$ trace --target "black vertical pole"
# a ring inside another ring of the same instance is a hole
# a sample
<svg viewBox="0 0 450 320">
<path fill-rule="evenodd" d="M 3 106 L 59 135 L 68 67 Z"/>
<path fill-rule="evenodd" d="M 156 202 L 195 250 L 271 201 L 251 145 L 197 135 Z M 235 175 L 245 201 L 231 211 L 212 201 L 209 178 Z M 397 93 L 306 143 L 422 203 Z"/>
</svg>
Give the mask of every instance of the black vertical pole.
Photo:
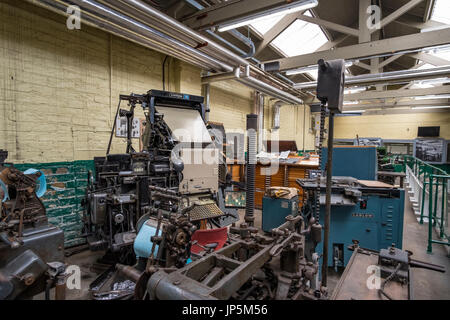
<svg viewBox="0 0 450 320">
<path fill-rule="evenodd" d="M 323 253 L 322 276 L 322 285 L 326 287 L 327 285 L 327 275 L 328 261 L 329 241 L 329 237 L 330 219 L 331 209 L 332 171 L 333 142 L 334 132 L 334 114 L 330 111 L 329 119 L 328 140 L 328 146 L 327 165 L 326 169 L 327 173 L 326 182 L 326 208 L 324 220 L 324 236 Z"/>
</svg>

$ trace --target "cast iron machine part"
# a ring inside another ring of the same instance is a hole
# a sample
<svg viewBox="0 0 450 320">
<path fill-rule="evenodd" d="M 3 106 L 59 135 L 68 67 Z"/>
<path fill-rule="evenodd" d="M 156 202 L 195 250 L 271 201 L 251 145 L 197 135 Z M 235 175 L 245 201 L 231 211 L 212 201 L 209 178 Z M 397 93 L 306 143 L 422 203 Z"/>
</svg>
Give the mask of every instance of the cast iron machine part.
<svg viewBox="0 0 450 320">
<path fill-rule="evenodd" d="M 326 211 L 324 225 L 323 260 L 322 269 L 322 285 L 327 286 L 328 247 L 329 230 L 330 226 L 331 202 L 331 189 L 332 167 L 332 162 L 334 131 L 334 114 L 342 112 L 345 78 L 345 61 L 341 59 L 337 60 L 325 61 L 321 58 L 318 62 L 318 68 L 317 97 L 321 102 L 321 125 L 319 153 L 319 162 L 320 164 L 321 146 L 323 135 L 325 107 L 327 107 L 329 114 L 328 143 L 328 153 L 326 169 L 327 177 L 326 200 Z M 316 219 L 318 222 L 318 213 L 320 209 L 320 190 L 316 194 Z M 320 179 L 320 174 L 317 178 Z"/>
<path fill-rule="evenodd" d="M 62 230 L 49 224 L 46 213 L 46 209 L 36 193 L 38 184 L 37 179 L 43 174 L 39 171 L 31 171 L 35 173 L 26 174 L 10 164 L 5 163 L 7 152 L 2 150 L 0 162 L 0 258 L 0 300 L 29 299 L 38 294 L 47 290 L 56 285 L 59 299 L 64 299 L 64 284 L 61 288 L 61 283 L 65 283 L 64 270 L 64 236 Z M 57 275 L 52 273 L 52 266 L 59 266 Z M 52 281 L 57 277 L 58 281 Z"/>
<path fill-rule="evenodd" d="M 385 290 L 390 281 L 395 281 L 408 286 L 408 300 L 413 300 L 413 291 L 411 275 L 411 268 L 416 268 L 425 269 L 442 273 L 447 272 L 444 266 L 429 263 L 411 258 L 413 254 L 411 251 L 398 249 L 393 245 L 386 249 L 382 249 L 379 251 L 359 247 L 359 241 L 354 240 L 352 245 L 348 247 L 349 250 L 354 252 L 354 254 L 359 253 L 365 254 L 369 253 L 378 255 L 378 265 L 380 269 L 381 276 L 384 280 L 382 282 L 378 292 L 380 299 L 394 300 Z"/>
<path fill-rule="evenodd" d="M 147 293 L 146 298 L 153 300 L 260 300 L 318 300 L 327 298 L 326 288 L 322 287 L 318 279 L 319 268 L 317 255 L 309 262 L 305 256 L 305 234 L 312 231 L 304 228 L 304 222 L 301 216 L 288 216 L 285 223 L 277 228 L 271 230 L 270 236 L 259 235 L 258 230 L 243 223 L 238 227 L 230 227 L 229 244 L 221 249 L 192 262 L 181 269 L 161 269 L 151 275 L 148 281 L 146 289 Z M 317 234 L 309 237 L 316 238 Z"/>
</svg>

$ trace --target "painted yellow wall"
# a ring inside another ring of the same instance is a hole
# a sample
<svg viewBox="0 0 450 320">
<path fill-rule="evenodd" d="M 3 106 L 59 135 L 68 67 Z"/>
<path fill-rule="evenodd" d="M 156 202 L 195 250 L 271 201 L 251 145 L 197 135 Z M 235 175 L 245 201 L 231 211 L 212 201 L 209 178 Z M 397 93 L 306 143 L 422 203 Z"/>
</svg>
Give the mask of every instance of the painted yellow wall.
<svg viewBox="0 0 450 320">
<path fill-rule="evenodd" d="M 120 94 L 143 93 L 150 89 L 162 89 L 162 65 L 165 55 L 156 52 L 82 24 L 82 30 L 69 31 L 64 17 L 21 1 L 5 0 L 0 3 L 0 148 L 9 150 L 9 160 L 17 163 L 86 160 L 105 153 Z M 246 113 L 251 112 L 253 101 L 252 91 L 233 81 L 212 85 L 210 120 L 224 122 L 226 129 L 245 128 Z M 200 69 L 174 59 L 170 58 L 166 86 L 166 90 L 201 95 Z M 115 138 L 111 152 L 124 152 L 125 141 Z M 142 111 L 137 109 L 137 117 L 142 117 Z"/>
<path fill-rule="evenodd" d="M 253 112 L 253 91 L 232 80 L 211 84 L 210 93 L 210 111 L 209 120 L 217 122 L 222 122 L 226 130 L 233 132 L 246 129 L 246 115 Z"/>
<path fill-rule="evenodd" d="M 418 126 L 440 126 L 440 134 L 442 138 L 450 139 L 450 112 L 444 113 L 418 113 L 402 114 L 380 115 L 356 116 L 337 117 L 335 120 L 335 138 L 340 139 L 352 139 L 359 135 L 359 137 L 380 137 L 384 139 L 413 139 L 417 138 Z"/>
<path fill-rule="evenodd" d="M 311 114 L 309 106 L 305 106 L 301 105 L 297 106 L 287 105 L 282 105 L 280 113 L 280 125 L 279 134 L 280 140 L 295 140 L 299 150 L 305 149 L 306 150 L 314 150 L 314 133 L 310 132 L 311 124 Z"/>
</svg>

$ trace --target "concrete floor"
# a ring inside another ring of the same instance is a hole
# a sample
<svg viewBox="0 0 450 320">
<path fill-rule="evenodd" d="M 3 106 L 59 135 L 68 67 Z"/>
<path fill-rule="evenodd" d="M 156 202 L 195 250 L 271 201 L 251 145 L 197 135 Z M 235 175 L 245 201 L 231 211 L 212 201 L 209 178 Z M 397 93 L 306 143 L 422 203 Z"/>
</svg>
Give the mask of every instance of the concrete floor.
<svg viewBox="0 0 450 320">
<path fill-rule="evenodd" d="M 403 249 L 412 251 L 414 259 L 444 266 L 446 269 L 446 273 L 442 273 L 421 269 L 413 269 L 413 291 L 414 299 L 419 300 L 450 300 L 450 258 L 444 245 L 433 244 L 433 251 L 431 254 L 427 253 L 428 224 L 420 225 L 417 221 L 408 198 L 406 199 L 405 206 L 405 216 L 403 234 Z"/>
<path fill-rule="evenodd" d="M 408 199 L 405 204 L 405 216 L 403 238 L 403 249 L 412 251 L 414 259 L 425 261 L 431 263 L 445 266 L 447 272 L 443 274 L 441 273 L 420 269 L 414 269 L 413 280 L 413 289 L 414 299 L 450 300 L 450 258 L 447 254 L 447 250 L 441 245 L 434 245 L 432 254 L 426 253 L 427 241 L 427 224 L 421 225 L 417 223 L 415 217 Z M 66 261 L 68 265 L 76 265 L 80 267 L 81 273 L 81 289 L 67 290 L 66 294 L 67 300 L 90 299 L 89 284 L 104 270 L 104 266 L 98 264 L 97 261 L 104 253 L 98 252 L 83 251 L 70 257 L 68 257 Z M 342 273 L 341 269 L 337 274 L 331 267 L 329 270 L 328 283 L 329 293 L 331 294 L 337 284 Z M 255 227 L 261 227 L 261 210 L 255 210 Z M 238 210 L 242 221 L 245 213 L 245 210 Z M 43 299 L 43 294 L 36 297 L 38 299 Z"/>
</svg>

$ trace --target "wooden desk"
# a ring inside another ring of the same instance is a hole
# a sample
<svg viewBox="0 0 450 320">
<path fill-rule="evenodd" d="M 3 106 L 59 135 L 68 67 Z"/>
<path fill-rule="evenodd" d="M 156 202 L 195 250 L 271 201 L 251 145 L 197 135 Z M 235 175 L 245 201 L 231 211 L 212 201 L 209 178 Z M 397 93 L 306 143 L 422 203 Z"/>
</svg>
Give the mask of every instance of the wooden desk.
<svg viewBox="0 0 450 320">
<path fill-rule="evenodd" d="M 255 181 L 255 207 L 261 209 L 262 207 L 262 199 L 265 193 L 265 190 L 270 187 L 296 187 L 299 191 L 299 205 L 302 206 L 303 198 L 303 192 L 296 182 L 296 179 L 308 177 L 308 169 L 317 170 L 319 167 L 318 158 L 312 158 L 309 160 L 304 160 L 304 157 L 295 156 L 288 159 L 298 159 L 296 163 L 286 163 L 282 161 L 278 161 L 276 164 L 272 164 L 272 171 L 270 165 L 263 164 L 258 162 L 256 166 Z M 232 176 L 232 181 L 245 182 L 245 175 L 244 164 L 239 164 L 231 161 L 228 164 L 228 169 Z"/>
</svg>

